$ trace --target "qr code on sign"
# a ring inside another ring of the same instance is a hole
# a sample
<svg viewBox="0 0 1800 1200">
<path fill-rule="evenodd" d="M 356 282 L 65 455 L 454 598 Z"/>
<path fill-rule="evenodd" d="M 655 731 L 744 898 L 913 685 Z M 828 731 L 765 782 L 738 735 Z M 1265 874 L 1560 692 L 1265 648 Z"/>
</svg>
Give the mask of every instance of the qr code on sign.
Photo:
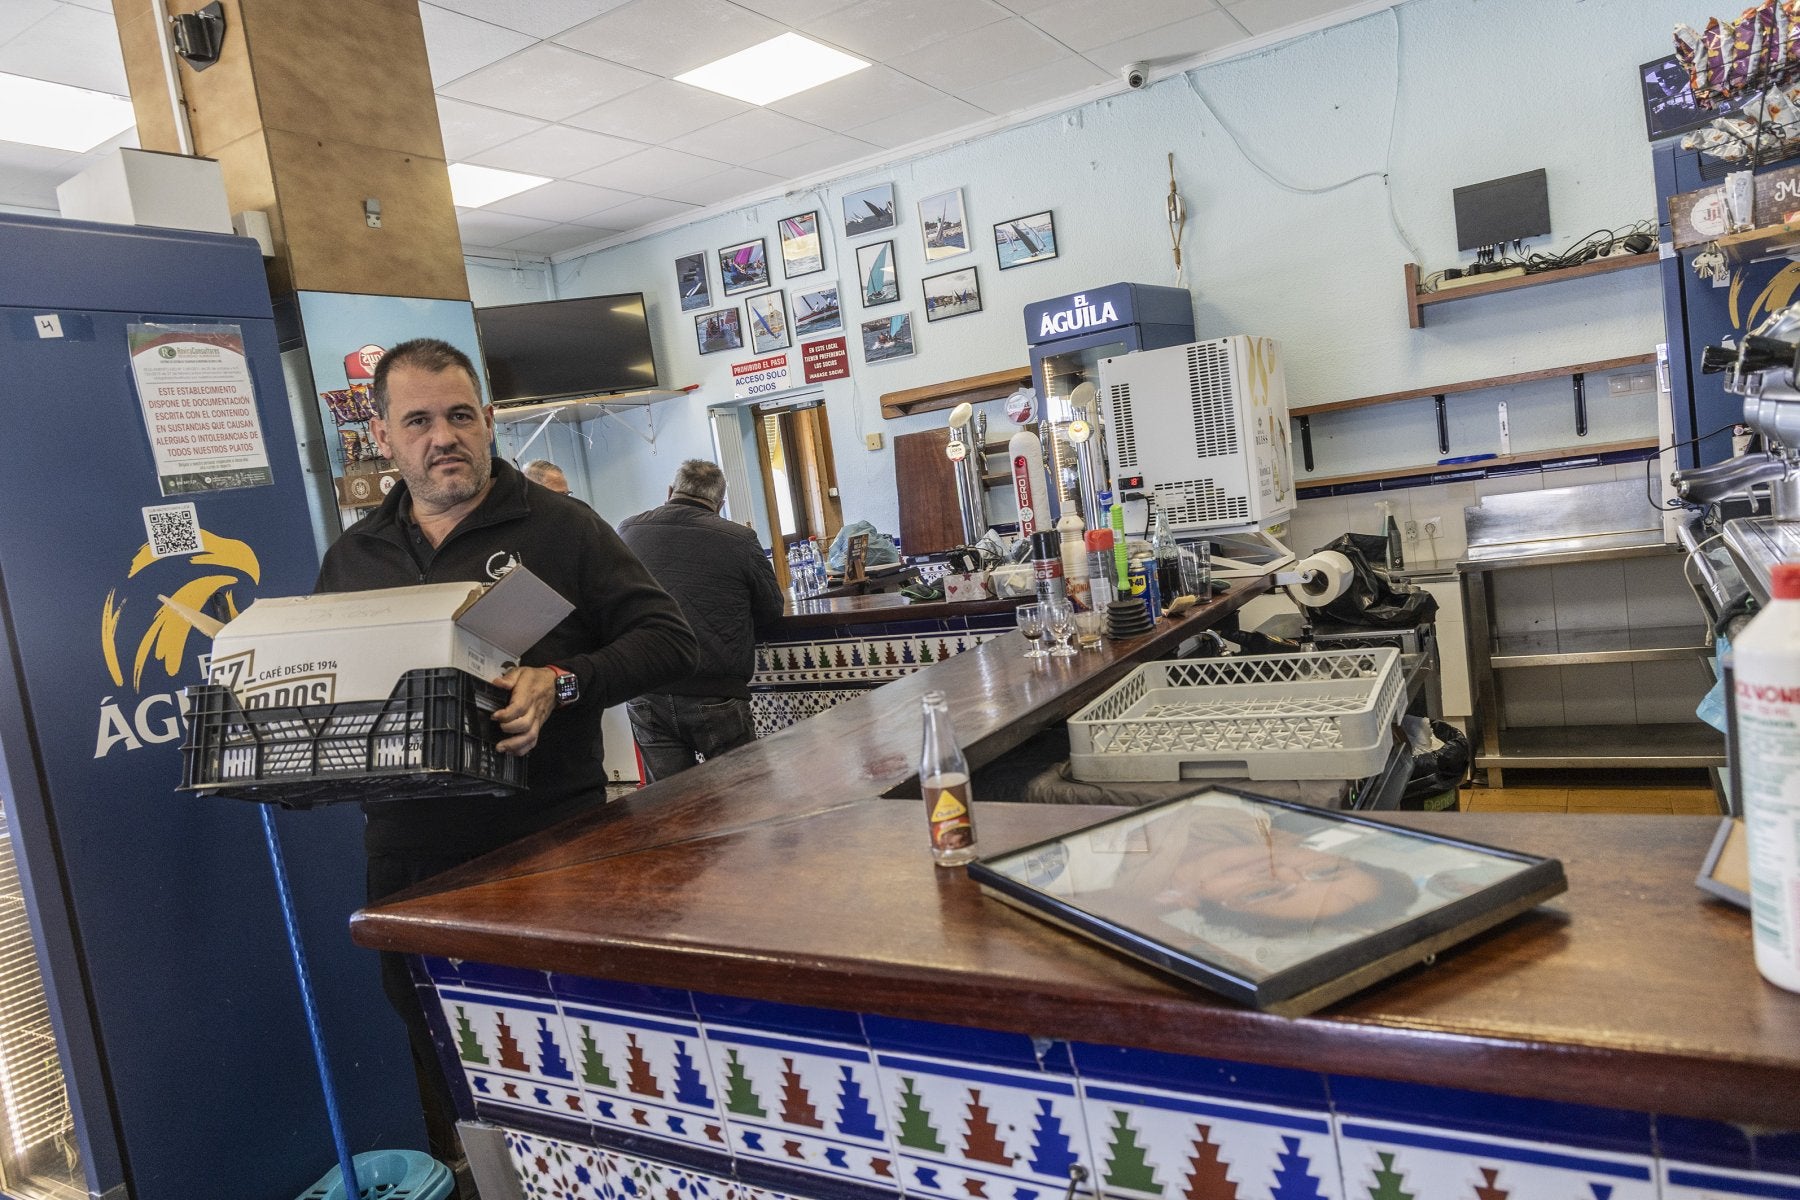
<svg viewBox="0 0 1800 1200">
<path fill-rule="evenodd" d="M 152 558 L 159 559 L 176 555 L 197 554 L 202 550 L 200 529 L 195 503 L 186 503 L 147 507 L 142 510 Z"/>
</svg>

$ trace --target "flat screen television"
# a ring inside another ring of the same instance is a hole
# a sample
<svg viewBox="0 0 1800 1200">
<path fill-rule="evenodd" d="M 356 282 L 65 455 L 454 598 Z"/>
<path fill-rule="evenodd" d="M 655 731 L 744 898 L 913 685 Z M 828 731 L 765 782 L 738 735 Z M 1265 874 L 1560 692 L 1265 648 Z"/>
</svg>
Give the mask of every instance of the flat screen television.
<svg viewBox="0 0 1800 1200">
<path fill-rule="evenodd" d="M 643 294 L 629 293 L 477 308 L 475 317 L 493 402 L 502 405 L 607 394 L 658 387 L 658 380 Z"/>
</svg>

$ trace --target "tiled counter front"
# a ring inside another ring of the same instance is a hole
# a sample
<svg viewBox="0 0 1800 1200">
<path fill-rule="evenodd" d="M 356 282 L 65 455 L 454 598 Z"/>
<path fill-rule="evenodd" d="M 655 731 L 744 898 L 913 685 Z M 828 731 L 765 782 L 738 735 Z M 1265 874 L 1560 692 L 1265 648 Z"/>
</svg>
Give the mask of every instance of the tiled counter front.
<svg viewBox="0 0 1800 1200">
<path fill-rule="evenodd" d="M 1127 1048 L 1035 1040 L 1021 1035 L 758 1002 L 439 960 L 424 960 L 433 984 L 421 996 L 436 1017 L 451 1079 L 465 1081 L 464 1115 L 502 1127 L 524 1195 L 538 1200 L 872 1200 L 903 1195 L 958 1200 L 1358 1200 L 1800 1200 L 1800 1133 L 1752 1132 L 1725 1124 L 1183 1057 Z"/>
<path fill-rule="evenodd" d="M 1002 613 L 928 620 L 903 620 L 810 627 L 799 637 L 762 643 L 756 647 L 756 669 L 751 681 L 753 719 L 758 736 L 771 734 L 881 685 L 961 653 L 1014 628 L 1013 615 Z"/>
</svg>

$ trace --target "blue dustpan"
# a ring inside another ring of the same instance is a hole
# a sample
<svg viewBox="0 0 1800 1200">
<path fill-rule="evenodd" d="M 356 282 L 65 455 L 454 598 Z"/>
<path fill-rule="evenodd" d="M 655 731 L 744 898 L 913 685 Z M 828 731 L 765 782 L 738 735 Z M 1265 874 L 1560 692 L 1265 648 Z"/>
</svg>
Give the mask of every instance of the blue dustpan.
<svg viewBox="0 0 1800 1200">
<path fill-rule="evenodd" d="M 425 1153 L 403 1150 L 379 1150 L 356 1154 L 352 1168 L 362 1200 L 448 1200 L 455 1192 L 454 1176 L 448 1168 Z M 348 1200 L 343 1184 L 341 1167 L 334 1166 L 326 1175 L 299 1196 L 296 1200 Z"/>
</svg>

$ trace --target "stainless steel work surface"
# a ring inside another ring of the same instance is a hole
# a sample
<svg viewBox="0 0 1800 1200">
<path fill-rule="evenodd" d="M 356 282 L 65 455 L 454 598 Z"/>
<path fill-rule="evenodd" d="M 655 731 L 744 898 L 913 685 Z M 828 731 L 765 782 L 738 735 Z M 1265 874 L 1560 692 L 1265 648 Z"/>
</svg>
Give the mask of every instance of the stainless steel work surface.
<svg viewBox="0 0 1800 1200">
<path fill-rule="evenodd" d="M 1737 566 L 1743 582 L 1760 605 L 1768 603 L 1770 574 L 1774 565 L 1784 562 L 1800 562 L 1800 522 L 1779 522 L 1767 517 L 1734 519 L 1726 523 L 1724 542 Z"/>
<path fill-rule="evenodd" d="M 1572 487 L 1503 494 L 1484 498 L 1479 504 L 1465 508 L 1468 550 L 1457 569 L 1469 571 L 1659 553 L 1668 551 L 1660 510 L 1650 503 L 1639 480 L 1620 480 Z"/>
</svg>

